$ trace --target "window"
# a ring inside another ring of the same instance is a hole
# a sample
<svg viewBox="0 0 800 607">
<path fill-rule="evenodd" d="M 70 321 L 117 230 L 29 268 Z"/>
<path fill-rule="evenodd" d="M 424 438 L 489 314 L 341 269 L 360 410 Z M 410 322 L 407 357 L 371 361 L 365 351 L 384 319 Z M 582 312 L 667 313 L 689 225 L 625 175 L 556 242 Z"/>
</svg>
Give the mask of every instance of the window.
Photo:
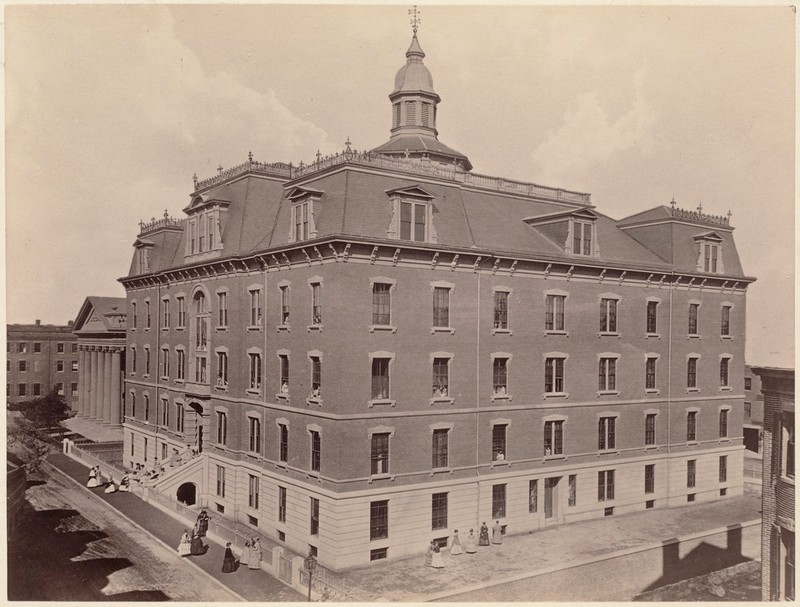
<svg viewBox="0 0 800 607">
<path fill-rule="evenodd" d="M 576 506 L 577 500 L 577 475 L 573 474 L 568 476 L 568 506 L 572 507 Z"/>
<path fill-rule="evenodd" d="M 719 482 L 723 483 L 727 482 L 727 456 L 719 456 Z"/>
<path fill-rule="evenodd" d="M 71 371 L 76 372 L 78 371 L 78 362 L 77 360 L 73 360 L 72 362 L 71 360 Z"/>
<path fill-rule="evenodd" d="M 549 421 L 545 422 L 544 437 L 544 455 L 559 455 L 563 454 L 563 420 L 556 421 Z"/>
<path fill-rule="evenodd" d="M 616 391 L 616 358 L 600 358 L 599 362 L 598 379 L 598 390 L 602 392 L 605 391 Z"/>
<path fill-rule="evenodd" d="M 434 429 L 432 435 L 432 468 L 446 468 L 448 465 L 448 451 L 449 429 Z"/>
<path fill-rule="evenodd" d="M 396 127 L 400 126 L 401 122 L 401 107 L 399 103 L 395 103 L 393 106 L 394 114 L 394 126 Z"/>
<path fill-rule="evenodd" d="M 186 314 L 185 301 L 184 297 L 176 297 L 177 311 L 177 327 L 181 328 L 185 327 L 186 321 Z"/>
<path fill-rule="evenodd" d="M 657 316 L 658 302 L 654 301 L 648 301 L 646 311 L 646 332 L 649 334 L 657 334 Z"/>
<path fill-rule="evenodd" d="M 19 383 L 18 386 L 18 396 L 26 396 L 27 386 L 23 383 Z"/>
<path fill-rule="evenodd" d="M 389 471 L 389 433 L 374 433 L 371 438 L 371 475 L 387 474 Z"/>
<path fill-rule="evenodd" d="M 504 396 L 508 394 L 507 377 L 507 367 L 508 359 L 498 357 L 493 360 L 493 394 L 496 396 Z"/>
<path fill-rule="evenodd" d="M 259 418 L 252 417 L 248 417 L 249 451 L 253 453 L 261 453 L 261 422 Z"/>
<path fill-rule="evenodd" d="M 260 486 L 259 478 L 253 475 L 248 475 L 249 479 L 248 490 L 248 504 L 249 508 L 258 510 L 259 506 L 259 492 Z"/>
<path fill-rule="evenodd" d="M 262 325 L 262 314 L 261 291 L 260 289 L 254 289 L 249 291 L 250 295 L 250 326 L 255 327 Z"/>
<path fill-rule="evenodd" d="M 374 549 L 370 550 L 370 561 L 374 561 L 384 559 L 386 559 L 388 555 L 388 548 L 381 548 L 379 549 Z"/>
<path fill-rule="evenodd" d="M 227 427 L 228 423 L 227 418 L 227 412 L 217 412 L 217 443 L 221 445 L 226 445 L 227 441 Z"/>
<path fill-rule="evenodd" d="M 279 460 L 284 463 L 288 462 L 288 450 L 289 430 L 287 424 L 280 423 L 278 424 L 279 430 Z"/>
<path fill-rule="evenodd" d="M 795 439 L 794 414 L 783 413 L 781 428 L 781 471 L 782 475 L 793 479 L 795 476 Z"/>
<path fill-rule="evenodd" d="M 279 356 L 280 370 L 279 368 L 280 376 L 280 394 L 289 394 L 289 356 L 285 354 L 280 354 Z"/>
<path fill-rule="evenodd" d="M 383 539 L 388 538 L 388 500 L 370 502 L 370 540 Z"/>
<path fill-rule="evenodd" d="M 33 363 L 33 368 L 34 372 L 38 372 L 41 371 L 41 361 L 37 360 L 34 360 Z"/>
<path fill-rule="evenodd" d="M 41 394 L 41 384 L 39 383 L 34 383 L 33 386 L 33 396 L 40 396 Z"/>
<path fill-rule="evenodd" d="M 494 329 L 508 330 L 508 297 L 509 293 L 505 291 L 494 291 Z"/>
<path fill-rule="evenodd" d="M 721 409 L 719 412 L 719 438 L 726 438 L 728 435 L 728 409 Z"/>
<path fill-rule="evenodd" d="M 249 383 L 249 390 L 260 392 L 262 383 L 262 365 L 261 354 L 257 353 L 249 353 L 250 368 Z"/>
<path fill-rule="evenodd" d="M 583 255 L 592 255 L 592 233 L 593 227 L 592 223 L 575 221 L 573 227 L 573 253 Z"/>
<path fill-rule="evenodd" d="M 390 387 L 389 367 L 390 359 L 386 358 L 374 358 L 372 361 L 372 400 L 389 399 Z"/>
<path fill-rule="evenodd" d="M 564 393 L 564 358 L 545 358 L 545 393 Z"/>
<path fill-rule="evenodd" d="M 784 596 L 786 600 L 795 601 L 795 534 L 786 530 L 782 530 L 781 535 L 785 550 L 784 579 Z"/>
<path fill-rule="evenodd" d="M 135 346 L 131 346 L 131 373 L 136 373 L 137 367 L 137 351 Z"/>
<path fill-rule="evenodd" d="M 744 380 L 744 389 L 747 390 L 751 390 L 752 388 L 752 378 L 748 377 L 747 376 Z"/>
<path fill-rule="evenodd" d="M 318 325 L 322 324 L 321 290 L 323 286 L 319 283 L 311 283 L 312 299 L 312 325 Z"/>
<path fill-rule="evenodd" d="M 143 456 L 144 462 L 147 462 L 148 458 L 148 438 L 144 438 L 143 441 Z"/>
<path fill-rule="evenodd" d="M 431 508 L 432 514 L 431 530 L 446 529 L 448 526 L 448 493 L 437 493 L 432 495 L 432 506 Z"/>
<path fill-rule="evenodd" d="M 290 301 L 290 295 L 288 286 L 282 286 L 278 289 L 280 290 L 281 308 L 281 325 L 289 325 Z"/>
<path fill-rule="evenodd" d="M 405 101 L 406 111 L 406 126 L 414 126 L 416 119 L 416 101 Z"/>
<path fill-rule="evenodd" d="M 650 494 L 654 493 L 655 475 L 655 464 L 649 464 L 645 466 L 645 471 L 644 490 L 645 494 Z"/>
<path fill-rule="evenodd" d="M 729 387 L 729 374 L 730 358 L 724 357 L 720 359 L 720 387 Z"/>
<path fill-rule="evenodd" d="M 656 414 L 651 413 L 646 415 L 645 420 L 645 445 L 656 445 Z"/>
<path fill-rule="evenodd" d="M 41 343 L 39 342 L 34 342 L 33 347 L 33 352 L 36 353 L 41 353 Z M 9 352 L 11 351 L 10 346 L 10 342 L 7 346 L 7 351 Z M 73 347 L 76 348 L 78 344 L 73 344 Z M 75 349 L 72 350 L 75 351 Z"/>
<path fill-rule="evenodd" d="M 136 395 L 135 391 L 130 393 L 131 411 L 131 417 L 135 418 L 136 416 Z"/>
<path fill-rule="evenodd" d="M 449 359 L 445 358 L 434 358 L 433 363 L 432 394 L 434 398 L 444 398 L 448 397 L 449 391 Z"/>
<path fill-rule="evenodd" d="M 496 424 L 492 426 L 492 461 L 504 461 L 507 456 L 506 450 L 507 448 L 507 424 Z"/>
<path fill-rule="evenodd" d="M 185 350 L 176 350 L 177 364 L 176 375 L 176 379 L 180 380 L 184 380 L 185 376 Z"/>
<path fill-rule="evenodd" d="M 170 360 L 169 351 L 167 347 L 163 347 L 161 351 L 161 364 L 162 368 L 161 377 L 164 378 L 168 378 L 170 374 Z"/>
<path fill-rule="evenodd" d="M 433 327 L 449 327 L 449 311 L 450 289 L 443 287 L 435 287 L 433 293 Z"/>
<path fill-rule="evenodd" d="M 18 361 L 18 368 L 20 372 L 25 372 L 27 369 L 27 363 L 25 360 L 22 360 Z M 63 361 L 57 361 L 57 370 L 59 371 L 63 371 Z"/>
<path fill-rule="evenodd" d="M 313 498 L 313 496 L 310 500 L 310 535 L 319 535 L 320 519 L 320 502 L 318 498 Z"/>
<path fill-rule="evenodd" d="M 657 357 L 647 357 L 646 362 L 645 390 L 656 390 L 656 369 Z"/>
<path fill-rule="evenodd" d="M 691 303 L 689 306 L 688 331 L 690 335 L 698 335 L 698 318 L 699 304 Z"/>
<path fill-rule="evenodd" d="M 217 293 L 218 305 L 218 314 L 217 323 L 219 327 L 226 327 L 228 324 L 228 300 L 227 295 L 229 294 L 225 291 Z"/>
<path fill-rule="evenodd" d="M 600 300 L 600 332 L 611 333 L 617 333 L 617 299 L 604 298 Z"/>
<path fill-rule="evenodd" d="M 538 510 L 538 480 L 534 479 L 529 481 L 529 513 L 536 513 Z"/>
<path fill-rule="evenodd" d="M 303 202 L 292 207 L 294 219 L 294 240 L 295 242 L 308 239 L 309 235 L 309 202 Z"/>
<path fill-rule="evenodd" d="M 598 471 L 598 502 L 614 500 L 614 494 L 615 470 Z"/>
<path fill-rule="evenodd" d="M 547 295 L 546 300 L 546 306 L 545 329 L 551 331 L 565 331 L 565 306 L 566 296 L 552 295 Z"/>
<path fill-rule="evenodd" d="M 62 342 L 58 342 L 57 345 L 57 353 L 64 353 L 65 351 L 65 344 Z"/>
<path fill-rule="evenodd" d="M 144 418 L 146 422 L 149 422 L 150 404 L 150 399 L 148 394 L 144 394 L 143 396 L 144 400 Z"/>
<path fill-rule="evenodd" d="M 225 467 L 218 465 L 216 467 L 216 496 L 224 498 L 225 496 Z"/>
<path fill-rule="evenodd" d="M 601 417 L 598 421 L 598 450 L 615 449 L 615 417 Z"/>
<path fill-rule="evenodd" d="M 390 316 L 390 312 L 391 294 L 390 296 L 391 285 L 384 283 L 373 283 L 373 300 L 372 325 L 390 325 L 391 320 Z"/>
<path fill-rule="evenodd" d="M 696 441 L 696 420 L 697 412 L 691 411 L 687 413 L 687 441 Z"/>
<path fill-rule="evenodd" d="M 169 402 L 167 397 L 161 398 L 161 425 L 165 427 L 169 427 Z"/>
<path fill-rule="evenodd" d="M 185 410 L 183 404 L 177 402 L 176 407 L 176 430 L 179 434 L 184 432 Z"/>
<path fill-rule="evenodd" d="M 286 522 L 287 504 L 287 492 L 286 488 L 279 486 L 278 503 L 278 521 L 284 523 Z"/>
<path fill-rule="evenodd" d="M 151 329 L 151 308 L 150 301 L 146 299 L 145 304 L 145 329 Z"/>
<path fill-rule="evenodd" d="M 77 343 L 73 343 L 71 346 L 71 352 L 73 353 L 77 353 L 78 351 L 78 345 Z M 36 346 L 39 345 L 35 343 L 34 346 L 34 351 L 36 352 L 40 351 L 36 349 Z"/>
<path fill-rule="evenodd" d="M 64 366 L 64 361 L 62 360 L 58 360 L 56 365 L 57 369 L 55 369 L 59 372 L 63 372 L 65 367 Z M 25 371 L 26 369 L 26 361 L 22 360 L 23 361 L 19 361 L 20 366 L 19 370 L 21 371 Z"/>
<path fill-rule="evenodd" d="M 319 431 L 310 431 L 311 439 L 311 471 L 319 472 L 321 468 L 321 435 Z"/>
<path fill-rule="evenodd" d="M 59 396 L 64 396 L 65 394 L 65 386 L 63 382 L 59 382 L 55 384 L 55 388 L 56 392 Z"/>
<path fill-rule="evenodd" d="M 703 268 L 705 272 L 717 273 L 717 264 L 719 252 L 719 244 L 704 243 L 703 247 L 704 263 Z"/>
<path fill-rule="evenodd" d="M 217 354 L 217 379 L 216 383 L 217 387 L 226 387 L 228 384 L 228 353 L 224 351 L 219 351 Z"/>
<path fill-rule="evenodd" d="M 167 330 L 170 326 L 170 299 L 166 298 L 162 300 L 162 328 Z"/>
<path fill-rule="evenodd" d="M 687 460 L 687 488 L 694 488 L 696 484 L 696 460 Z"/>
<path fill-rule="evenodd" d="M 18 345 L 18 353 L 25 354 L 29 353 L 28 352 L 28 344 L 25 342 L 19 342 Z"/>
<path fill-rule="evenodd" d="M 723 306 L 721 310 L 721 336 L 730 336 L 730 316 L 731 306 Z"/>
<path fill-rule="evenodd" d="M 499 484 L 497 485 L 493 485 L 492 490 L 492 518 L 498 519 L 506 516 L 506 484 Z"/>
<path fill-rule="evenodd" d="M 311 364 L 311 394 L 312 398 L 321 398 L 321 358 L 318 356 L 310 356 Z"/>
<path fill-rule="evenodd" d="M 748 419 L 752 418 L 752 406 L 751 402 L 744 402 L 744 417 Z"/>
<path fill-rule="evenodd" d="M 690 357 L 687 361 L 687 388 L 697 388 L 697 357 Z"/>
<path fill-rule="evenodd" d="M 144 375 L 146 376 L 150 374 L 150 363 L 151 361 L 150 350 L 149 346 L 144 348 L 145 360 L 145 364 Z"/>
</svg>

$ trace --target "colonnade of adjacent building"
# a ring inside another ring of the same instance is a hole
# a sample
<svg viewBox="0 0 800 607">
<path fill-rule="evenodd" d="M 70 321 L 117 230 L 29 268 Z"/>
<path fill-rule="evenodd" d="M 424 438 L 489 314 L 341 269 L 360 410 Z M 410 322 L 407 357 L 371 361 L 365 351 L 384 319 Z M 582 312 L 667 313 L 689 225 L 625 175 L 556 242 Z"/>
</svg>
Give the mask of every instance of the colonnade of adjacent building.
<svg viewBox="0 0 800 607">
<path fill-rule="evenodd" d="M 122 347 L 106 346 L 79 345 L 79 375 L 78 414 L 88 419 L 116 427 L 121 426 L 121 394 L 122 370 L 121 365 Z"/>
</svg>

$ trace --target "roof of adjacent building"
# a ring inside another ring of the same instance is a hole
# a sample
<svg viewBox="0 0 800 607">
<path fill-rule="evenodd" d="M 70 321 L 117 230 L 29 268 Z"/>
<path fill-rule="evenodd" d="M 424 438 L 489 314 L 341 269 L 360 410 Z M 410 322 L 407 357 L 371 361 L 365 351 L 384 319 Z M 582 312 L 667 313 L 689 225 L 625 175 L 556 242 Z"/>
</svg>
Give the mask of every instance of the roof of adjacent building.
<svg viewBox="0 0 800 607">
<path fill-rule="evenodd" d="M 126 310 L 127 303 L 125 298 L 89 296 L 84 301 L 76 318 L 73 331 L 76 335 L 97 334 L 115 334 L 124 333 L 126 329 Z"/>
</svg>

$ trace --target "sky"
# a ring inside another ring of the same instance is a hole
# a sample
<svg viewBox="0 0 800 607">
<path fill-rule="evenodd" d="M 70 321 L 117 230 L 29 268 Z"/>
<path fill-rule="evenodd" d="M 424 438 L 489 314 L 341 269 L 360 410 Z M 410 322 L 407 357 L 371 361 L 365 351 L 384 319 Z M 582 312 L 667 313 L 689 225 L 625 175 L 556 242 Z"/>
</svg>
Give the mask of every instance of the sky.
<svg viewBox="0 0 800 607">
<path fill-rule="evenodd" d="M 315 154 L 341 151 L 348 136 L 356 150 L 373 148 L 389 139 L 390 91 L 411 39 L 408 6 L 154 5 L 5 6 L 6 102 L 6 322 L 64 323 L 75 317 L 86 295 L 125 296 L 117 279 L 128 272 L 139 221 L 164 215 L 181 216 L 192 189 L 192 174 L 202 179 L 246 160 L 249 152 L 259 161 L 310 162 Z M 731 211 L 734 235 L 745 273 L 759 279 L 747 291 L 747 363 L 794 367 L 795 17 L 792 7 L 420 6 L 419 39 L 440 98 L 437 124 L 441 141 L 470 157 L 475 172 L 590 193 L 597 210 L 616 219 L 675 200 L 679 207 L 721 215 Z"/>
</svg>

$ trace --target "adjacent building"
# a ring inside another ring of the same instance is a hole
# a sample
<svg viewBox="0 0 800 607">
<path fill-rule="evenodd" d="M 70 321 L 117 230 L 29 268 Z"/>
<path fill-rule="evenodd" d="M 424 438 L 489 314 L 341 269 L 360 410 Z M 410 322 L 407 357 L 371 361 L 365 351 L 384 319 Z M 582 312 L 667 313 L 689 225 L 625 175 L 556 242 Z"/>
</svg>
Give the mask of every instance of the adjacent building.
<svg viewBox="0 0 800 607">
<path fill-rule="evenodd" d="M 760 454 L 764 421 L 764 395 L 761 388 L 761 379 L 758 374 L 753 372 L 753 368 L 749 365 L 745 365 L 744 388 L 744 407 L 743 436 L 745 448 L 754 453 Z"/>
<path fill-rule="evenodd" d="M 78 357 L 78 344 L 72 332 L 73 325 L 72 321 L 65 325 L 43 325 L 37 319 L 34 324 L 7 324 L 7 332 L 6 391 L 8 404 L 15 404 L 45 395 L 54 390 L 63 397 L 74 411 L 77 404 L 79 366 Z"/>
<path fill-rule="evenodd" d="M 764 405 L 762 501 L 762 600 L 795 600 L 795 428 L 794 405 L 795 397 L 794 370 L 768 367 L 753 367 L 753 372 L 760 378 Z"/>
<path fill-rule="evenodd" d="M 590 194 L 474 173 L 468 157 L 438 141 L 438 97 L 415 31 L 390 97 L 390 140 L 371 151 L 344 150 L 306 165 L 249 161 L 194 184 L 182 219 L 165 217 L 140 226 L 128 275 L 120 280 L 127 291 L 127 338 L 124 424 L 126 465 L 150 465 L 190 446 L 203 455 L 166 476 L 155 488 L 174 497 L 190 493 L 219 516 L 239 520 L 302 555 L 311 550 L 327 568 L 338 570 L 422 552 L 430 541 L 497 519 L 510 534 L 530 532 L 547 525 L 726 498 L 742 493 L 745 296 L 751 279 L 741 269 L 729 217 L 679 209 L 674 201 L 616 221 L 592 205 Z"/>
</svg>

